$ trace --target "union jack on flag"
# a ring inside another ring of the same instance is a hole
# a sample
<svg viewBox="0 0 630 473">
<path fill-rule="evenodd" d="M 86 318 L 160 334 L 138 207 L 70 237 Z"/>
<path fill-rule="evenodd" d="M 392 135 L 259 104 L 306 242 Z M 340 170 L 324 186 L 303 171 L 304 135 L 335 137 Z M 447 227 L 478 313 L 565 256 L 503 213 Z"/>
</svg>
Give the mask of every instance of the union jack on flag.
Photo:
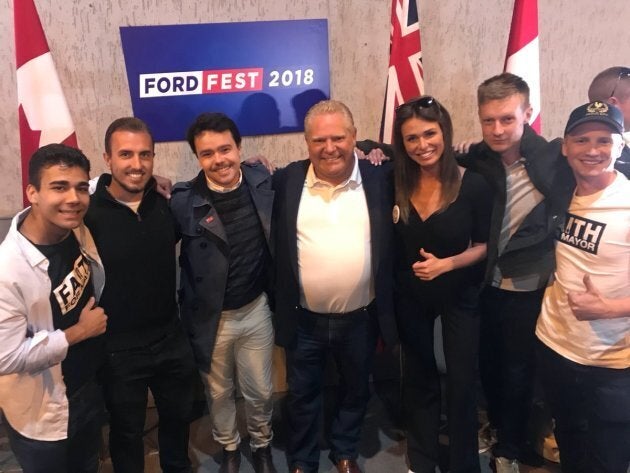
<svg viewBox="0 0 630 473">
<path fill-rule="evenodd" d="M 421 45 L 417 5 L 415 0 L 392 0 L 390 42 L 390 57 L 386 90 L 380 136 L 380 142 L 391 143 L 392 139 L 395 110 L 397 106 L 424 93 L 424 87 Z"/>
</svg>

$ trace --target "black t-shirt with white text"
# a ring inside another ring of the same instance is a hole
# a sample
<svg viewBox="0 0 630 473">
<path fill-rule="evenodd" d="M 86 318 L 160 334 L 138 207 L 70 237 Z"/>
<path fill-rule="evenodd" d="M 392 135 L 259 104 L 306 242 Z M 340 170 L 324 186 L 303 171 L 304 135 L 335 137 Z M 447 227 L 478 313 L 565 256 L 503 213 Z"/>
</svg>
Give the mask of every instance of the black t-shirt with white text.
<svg viewBox="0 0 630 473">
<path fill-rule="evenodd" d="M 54 328 L 64 330 L 77 323 L 81 312 L 94 292 L 89 261 L 81 251 L 75 236 L 71 231 L 69 236 L 59 243 L 51 245 L 35 245 L 40 252 L 46 256 L 49 262 L 48 273 L 51 283 L 51 292 L 50 299 Z M 104 338 L 100 336 L 85 340 L 70 347 L 66 356 L 61 365 L 68 396 L 95 377 L 105 360 Z"/>
</svg>

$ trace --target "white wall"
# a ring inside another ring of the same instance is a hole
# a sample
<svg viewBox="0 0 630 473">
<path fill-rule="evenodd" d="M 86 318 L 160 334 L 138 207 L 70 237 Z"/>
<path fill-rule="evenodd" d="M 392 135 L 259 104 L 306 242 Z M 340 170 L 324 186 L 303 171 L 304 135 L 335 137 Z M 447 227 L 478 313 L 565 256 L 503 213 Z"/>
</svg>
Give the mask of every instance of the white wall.
<svg viewBox="0 0 630 473">
<path fill-rule="evenodd" d="M 75 124 L 80 146 L 92 161 L 95 172 L 102 172 L 102 138 L 106 126 L 116 117 L 132 114 L 118 26 L 318 18 L 328 18 L 329 28 L 332 96 L 347 103 L 354 112 L 360 138 L 377 138 L 379 128 L 388 56 L 390 0 L 197 0 L 35 0 Z M 487 77 L 502 72 L 513 0 L 418 0 L 427 92 L 436 96 L 449 108 L 454 119 L 456 139 L 479 136 L 476 118 L 475 96 L 476 86 Z M 627 0 L 539 0 L 543 134 L 550 137 L 560 134 L 569 111 L 586 100 L 586 89 L 596 72 L 611 65 L 630 64 L 630 6 Z M 12 5 L 14 0 L 0 0 L 0 108 L 3 112 L 0 116 L 0 217 L 13 215 L 21 206 L 19 152 L 16 103 Z M 302 135 L 288 134 L 265 137 L 246 138 L 243 143 L 244 155 L 262 153 L 279 164 L 305 157 Z M 177 180 L 188 179 L 197 171 L 196 162 L 184 142 L 157 144 L 156 172 Z"/>
</svg>

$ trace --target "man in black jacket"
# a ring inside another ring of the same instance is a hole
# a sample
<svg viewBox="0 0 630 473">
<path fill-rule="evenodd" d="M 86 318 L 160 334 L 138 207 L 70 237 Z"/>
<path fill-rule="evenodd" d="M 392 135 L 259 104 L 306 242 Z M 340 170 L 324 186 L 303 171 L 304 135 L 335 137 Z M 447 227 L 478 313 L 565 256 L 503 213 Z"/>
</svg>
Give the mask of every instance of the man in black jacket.
<svg viewBox="0 0 630 473">
<path fill-rule="evenodd" d="M 110 414 L 110 451 L 115 472 L 139 473 L 144 471 L 144 454 L 143 437 L 148 391 L 150 387 L 159 415 L 158 438 L 161 469 L 166 473 L 192 472 L 188 453 L 189 425 L 192 409 L 196 371 L 191 348 L 180 325 L 175 297 L 176 277 L 175 245 L 177 241 L 174 222 L 167 200 L 157 193 L 152 175 L 154 156 L 154 143 L 148 128 L 141 120 L 129 117 L 115 120 L 106 131 L 104 158 L 111 172 L 100 177 L 85 220 L 93 235 L 106 270 L 106 284 L 100 301 L 110 317 L 106 337 L 108 356 L 104 382 L 106 403 Z"/>
<path fill-rule="evenodd" d="M 559 146 L 558 142 L 549 143 L 534 132 L 527 123 L 533 113 L 529 101 L 529 87 L 521 78 L 508 72 L 486 80 L 478 87 L 478 103 L 483 142 L 473 145 L 461 163 L 484 175 L 495 191 L 489 238 L 485 287 L 480 297 L 481 325 L 480 352 L 480 373 L 487 400 L 490 423 L 497 429 L 498 442 L 493 449 L 497 473 L 515 473 L 519 472 L 518 459 L 523 457 L 531 401 L 535 355 L 535 327 L 545 286 L 553 267 L 553 235 L 555 220 L 547 199 L 555 169 L 555 161 L 546 157 L 554 155 L 552 149 Z"/>
</svg>

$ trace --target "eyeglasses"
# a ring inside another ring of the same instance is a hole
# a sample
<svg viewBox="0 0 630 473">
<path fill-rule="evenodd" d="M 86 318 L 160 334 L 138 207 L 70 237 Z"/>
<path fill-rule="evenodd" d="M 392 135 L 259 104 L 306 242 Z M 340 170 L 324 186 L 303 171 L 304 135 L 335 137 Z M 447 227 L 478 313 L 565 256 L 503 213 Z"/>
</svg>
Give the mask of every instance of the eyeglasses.
<svg viewBox="0 0 630 473">
<path fill-rule="evenodd" d="M 617 88 L 620 82 L 620 80 L 624 77 L 630 77 L 630 69 L 628 68 L 623 68 L 619 73 L 617 77 L 617 79 L 610 95 L 609 98 L 612 98 L 615 94 Z"/>
<path fill-rule="evenodd" d="M 430 108 L 437 105 L 437 101 L 431 96 L 425 95 L 409 101 L 405 103 L 400 105 L 396 109 L 396 113 L 405 106 L 409 107 L 413 107 L 417 106 L 421 108 Z"/>
</svg>

